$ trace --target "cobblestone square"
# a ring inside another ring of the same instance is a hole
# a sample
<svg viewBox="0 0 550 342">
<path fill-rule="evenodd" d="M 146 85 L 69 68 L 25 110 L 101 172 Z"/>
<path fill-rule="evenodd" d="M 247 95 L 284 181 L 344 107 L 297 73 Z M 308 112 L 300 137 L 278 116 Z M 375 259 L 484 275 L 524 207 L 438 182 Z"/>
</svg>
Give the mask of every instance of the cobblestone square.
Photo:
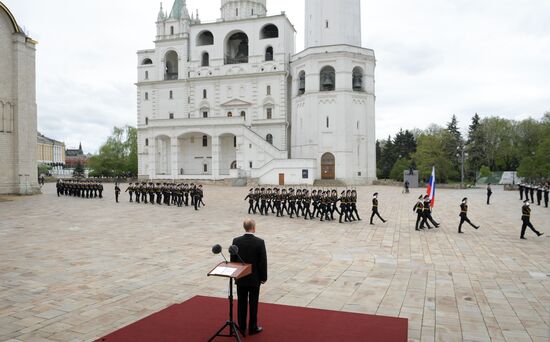
<svg viewBox="0 0 550 342">
<path fill-rule="evenodd" d="M 526 240 L 520 240 L 521 204 L 518 192 L 507 192 L 495 187 L 491 206 L 485 205 L 485 189 L 438 190 L 434 216 L 442 228 L 418 232 L 414 231 L 415 215 L 412 210 L 415 200 L 424 190 L 418 189 L 405 196 L 397 187 L 359 187 L 359 210 L 363 221 L 349 224 L 256 216 L 258 235 L 267 241 L 270 280 L 263 286 L 260 300 L 264 302 L 409 318 L 409 341 L 548 341 L 550 321 L 550 228 L 550 210 L 533 205 L 532 221 L 537 229 L 548 234 L 539 238 L 529 231 Z M 242 222 L 247 216 L 246 188 L 205 186 L 205 206 L 199 212 L 192 209 L 130 203 L 123 192 L 120 204 L 115 204 L 112 184 L 106 185 L 105 199 L 82 199 L 56 196 L 54 184 L 46 184 L 40 196 L 1 198 L 0 206 L 0 341 L 90 341 L 169 306 L 197 295 L 225 297 L 226 281 L 206 277 L 206 273 L 221 259 L 211 253 L 211 246 L 220 242 L 226 249 L 233 237 L 243 234 Z M 469 197 L 469 219 L 482 226 L 478 231 L 465 226 L 465 234 L 457 234 L 459 203 L 464 196 Z M 372 192 L 379 192 L 380 213 L 389 223 L 368 224 Z"/>
</svg>

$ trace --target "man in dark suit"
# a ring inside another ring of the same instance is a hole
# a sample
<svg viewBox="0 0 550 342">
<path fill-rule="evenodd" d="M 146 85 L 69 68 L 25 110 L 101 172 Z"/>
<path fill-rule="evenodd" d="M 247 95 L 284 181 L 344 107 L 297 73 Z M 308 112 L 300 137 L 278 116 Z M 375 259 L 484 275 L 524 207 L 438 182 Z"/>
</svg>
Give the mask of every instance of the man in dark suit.
<svg viewBox="0 0 550 342">
<path fill-rule="evenodd" d="M 250 307 L 249 334 L 252 335 L 262 332 L 263 328 L 257 325 L 257 316 L 260 288 L 261 284 L 264 284 L 267 280 L 267 254 L 264 240 L 255 236 L 256 230 L 256 225 L 253 220 L 247 219 L 243 224 L 246 233 L 242 236 L 234 239 L 232 244 L 238 247 L 239 255 L 245 263 L 252 264 L 252 274 L 236 281 L 238 298 L 238 324 L 242 334 L 245 335 L 247 324 L 247 312 L 248 306 Z M 230 257 L 232 262 L 240 262 L 239 256 L 235 255 Z"/>
</svg>

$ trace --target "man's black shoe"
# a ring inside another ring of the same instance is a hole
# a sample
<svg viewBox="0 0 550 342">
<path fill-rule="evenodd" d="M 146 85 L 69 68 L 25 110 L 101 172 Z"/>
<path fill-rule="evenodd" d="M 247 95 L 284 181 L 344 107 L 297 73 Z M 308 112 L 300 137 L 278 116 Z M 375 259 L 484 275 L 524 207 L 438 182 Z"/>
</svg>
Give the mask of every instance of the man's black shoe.
<svg viewBox="0 0 550 342">
<path fill-rule="evenodd" d="M 250 336 L 261 333 L 263 330 L 263 328 L 261 327 L 256 327 L 256 328 L 249 331 L 249 335 L 252 335 Z"/>
</svg>

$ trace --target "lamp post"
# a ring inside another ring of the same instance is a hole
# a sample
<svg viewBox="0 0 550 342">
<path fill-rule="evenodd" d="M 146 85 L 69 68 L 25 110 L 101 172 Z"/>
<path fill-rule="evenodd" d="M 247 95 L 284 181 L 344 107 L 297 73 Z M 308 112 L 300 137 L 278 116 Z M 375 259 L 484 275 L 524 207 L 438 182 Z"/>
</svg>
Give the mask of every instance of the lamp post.
<svg viewBox="0 0 550 342">
<path fill-rule="evenodd" d="M 457 157 L 460 159 L 461 163 L 461 188 L 464 188 L 464 165 L 465 159 L 468 155 L 468 154 L 464 145 L 465 144 L 461 144 L 461 145 L 457 147 Z"/>
</svg>

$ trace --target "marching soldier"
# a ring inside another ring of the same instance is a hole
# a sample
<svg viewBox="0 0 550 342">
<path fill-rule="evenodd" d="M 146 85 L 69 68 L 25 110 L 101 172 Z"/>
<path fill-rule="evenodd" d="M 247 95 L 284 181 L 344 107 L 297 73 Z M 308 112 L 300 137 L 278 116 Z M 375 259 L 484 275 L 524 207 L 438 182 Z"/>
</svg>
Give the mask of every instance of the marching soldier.
<svg viewBox="0 0 550 342">
<path fill-rule="evenodd" d="M 374 193 L 373 195 L 372 206 L 372 214 L 370 220 L 370 224 L 373 225 L 374 225 L 373 220 L 375 216 L 378 216 L 382 221 L 384 224 L 386 221 L 380 215 L 378 211 L 378 201 L 377 196 L 378 198 L 378 193 Z"/>
<path fill-rule="evenodd" d="M 129 193 L 130 200 L 129 201 L 130 203 L 133 202 L 132 196 L 133 194 L 133 190 L 134 192 L 133 188 L 132 183 L 129 183 L 129 184 L 126 190 L 124 191 Z"/>
<path fill-rule="evenodd" d="M 488 183 L 487 190 L 487 205 L 490 205 L 490 198 L 492 194 L 492 192 L 491 183 Z"/>
<path fill-rule="evenodd" d="M 544 189 L 544 199 L 545 207 L 548 208 L 549 200 L 549 192 L 550 190 L 549 185 L 550 184 L 546 183 Z"/>
<path fill-rule="evenodd" d="M 429 224 L 423 220 L 423 212 L 424 210 L 423 197 L 421 194 L 417 202 L 413 208 L 413 212 L 417 212 L 417 218 L 415 226 L 415 230 L 418 231 L 422 229 L 424 229 L 423 225 L 419 227 L 420 222 L 428 224 L 429 228 Z"/>
<path fill-rule="evenodd" d="M 525 233 L 528 226 L 534 233 L 536 233 L 539 237 L 545 234 L 540 232 L 536 230 L 530 221 L 530 213 L 531 215 L 530 202 L 526 200 L 523 207 L 522 208 L 522 218 L 523 224 L 521 230 L 521 234 L 520 238 L 522 239 L 526 239 L 525 237 Z"/>
<path fill-rule="evenodd" d="M 423 220 L 421 224 L 421 228 L 425 226 L 424 225 L 425 223 L 430 230 L 431 228 L 428 223 L 429 220 L 432 224 L 433 224 L 435 228 L 439 228 L 439 223 L 436 222 L 433 218 L 431 213 L 432 211 L 431 205 L 431 201 L 428 195 L 427 194 L 424 198 L 424 204 L 423 202 L 424 210 L 423 216 L 424 214 Z"/>
<path fill-rule="evenodd" d="M 469 219 L 467 215 L 468 210 L 467 199 L 465 197 L 460 205 L 461 211 L 459 217 L 461 218 L 460 223 L 458 227 L 458 233 L 460 234 L 464 233 L 462 231 L 462 226 L 464 222 L 466 222 L 470 224 L 473 228 L 477 229 L 481 228 L 480 227 L 473 224 Z"/>
<path fill-rule="evenodd" d="M 118 183 L 115 183 L 115 195 L 116 203 L 119 203 L 119 199 L 118 201 L 119 195 L 121 191 L 120 186 L 119 188 Z"/>
</svg>

